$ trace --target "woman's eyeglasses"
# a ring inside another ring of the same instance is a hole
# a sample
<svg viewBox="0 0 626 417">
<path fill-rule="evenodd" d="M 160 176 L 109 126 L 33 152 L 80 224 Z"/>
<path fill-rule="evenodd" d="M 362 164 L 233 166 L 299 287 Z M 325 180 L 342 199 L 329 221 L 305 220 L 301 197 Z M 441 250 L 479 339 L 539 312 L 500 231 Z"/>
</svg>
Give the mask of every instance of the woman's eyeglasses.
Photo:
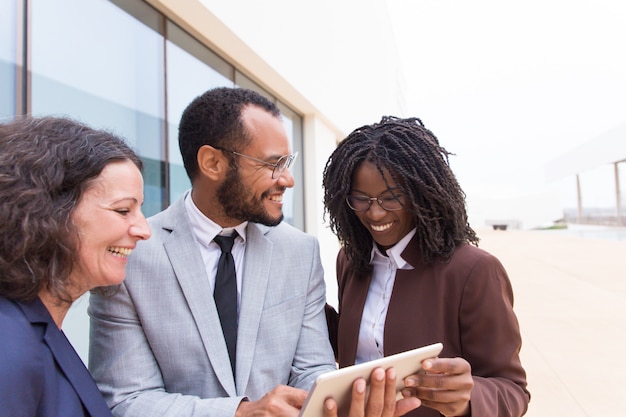
<svg viewBox="0 0 626 417">
<path fill-rule="evenodd" d="M 385 211 L 395 211 L 405 208 L 401 200 L 403 195 L 396 195 L 388 194 L 384 196 L 371 197 L 363 195 L 350 195 L 346 197 L 346 202 L 351 209 L 355 211 L 367 211 L 370 207 L 373 201 L 376 201 Z"/>
</svg>

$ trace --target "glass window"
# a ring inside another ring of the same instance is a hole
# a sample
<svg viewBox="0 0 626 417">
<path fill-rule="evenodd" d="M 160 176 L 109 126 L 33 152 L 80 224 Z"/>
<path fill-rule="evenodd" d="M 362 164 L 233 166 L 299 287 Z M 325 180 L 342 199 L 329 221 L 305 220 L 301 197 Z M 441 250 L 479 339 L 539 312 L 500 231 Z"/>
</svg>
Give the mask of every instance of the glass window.
<svg viewBox="0 0 626 417">
<path fill-rule="evenodd" d="M 169 174 L 170 184 L 170 202 L 177 200 L 190 186 L 190 182 L 183 165 L 178 143 L 178 127 L 183 111 L 193 99 L 211 88 L 222 86 L 233 87 L 232 75 L 233 71 L 232 67 L 177 26 L 169 22 L 167 26 L 168 39 L 166 43 L 167 65 L 167 82 L 168 96 L 167 101 Z"/>
<path fill-rule="evenodd" d="M 285 220 L 299 229 L 304 230 L 304 195 L 303 191 L 304 187 L 303 178 L 304 161 L 302 137 L 302 118 L 290 109 L 279 102 L 277 104 L 281 112 L 290 141 L 292 152 L 299 152 L 299 156 L 295 163 L 290 169 L 295 181 L 295 186 L 285 192 L 283 211 L 285 216 Z"/>
<path fill-rule="evenodd" d="M 146 4 L 134 1 L 133 13 L 142 13 L 142 21 L 105 0 L 32 0 L 32 115 L 67 115 L 98 128 L 106 128 L 126 138 L 145 160 L 145 196 L 144 211 L 148 216 L 163 209 L 164 191 L 162 170 L 164 157 L 163 125 L 164 111 L 163 37 L 154 29 L 159 27 L 162 18 Z"/>
<path fill-rule="evenodd" d="M 260 94 L 264 96 L 269 100 L 273 102 L 277 102 L 276 98 L 266 90 L 253 81 L 249 78 L 237 70 L 235 73 L 235 82 L 237 86 L 251 90 L 255 91 Z"/>
<path fill-rule="evenodd" d="M 16 83 L 17 33 L 18 28 L 17 24 L 18 18 L 17 0 L 0 0 L 0 120 L 7 118 L 11 118 L 15 115 L 16 107 Z"/>
</svg>

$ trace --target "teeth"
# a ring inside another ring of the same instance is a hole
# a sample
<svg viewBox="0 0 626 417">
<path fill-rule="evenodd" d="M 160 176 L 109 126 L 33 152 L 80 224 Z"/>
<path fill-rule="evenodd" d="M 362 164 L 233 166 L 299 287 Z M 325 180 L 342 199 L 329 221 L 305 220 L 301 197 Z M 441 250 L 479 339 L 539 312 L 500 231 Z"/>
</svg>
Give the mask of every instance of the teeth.
<svg viewBox="0 0 626 417">
<path fill-rule="evenodd" d="M 371 225 L 371 227 L 374 231 L 381 232 L 386 230 L 390 228 L 391 227 L 393 223 L 386 223 L 388 224 L 380 225 Z"/>
<path fill-rule="evenodd" d="M 283 198 L 282 194 L 280 195 L 273 195 L 268 198 L 272 201 L 278 202 L 282 202 Z"/>
<path fill-rule="evenodd" d="M 107 250 L 114 254 L 119 256 L 126 257 L 130 255 L 133 249 L 121 247 L 109 247 Z"/>
</svg>

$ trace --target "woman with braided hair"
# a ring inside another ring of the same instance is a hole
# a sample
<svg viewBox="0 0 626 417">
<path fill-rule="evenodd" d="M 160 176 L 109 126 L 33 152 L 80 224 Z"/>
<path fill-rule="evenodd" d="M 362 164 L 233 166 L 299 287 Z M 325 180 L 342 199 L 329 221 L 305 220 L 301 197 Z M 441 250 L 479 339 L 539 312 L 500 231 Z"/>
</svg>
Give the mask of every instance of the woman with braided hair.
<svg viewBox="0 0 626 417">
<path fill-rule="evenodd" d="M 444 416 L 519 417 L 526 412 L 530 396 L 527 390 L 526 375 L 519 358 L 521 339 L 518 322 L 514 313 L 512 288 L 505 269 L 495 257 L 477 247 L 479 238 L 468 223 L 464 195 L 448 163 L 449 153 L 439 143 L 436 137 L 416 118 L 383 117 L 380 122 L 358 128 L 340 143 L 327 162 L 323 180 L 325 209 L 332 230 L 337 236 L 342 246 L 337 259 L 339 313 L 327 306 L 330 334 L 340 367 L 368 361 L 432 343 L 443 342 L 443 350 L 439 358 L 423 361 L 423 371 L 405 379 L 404 396 L 417 396 L 423 405 L 408 415 L 416 417 Z"/>
</svg>

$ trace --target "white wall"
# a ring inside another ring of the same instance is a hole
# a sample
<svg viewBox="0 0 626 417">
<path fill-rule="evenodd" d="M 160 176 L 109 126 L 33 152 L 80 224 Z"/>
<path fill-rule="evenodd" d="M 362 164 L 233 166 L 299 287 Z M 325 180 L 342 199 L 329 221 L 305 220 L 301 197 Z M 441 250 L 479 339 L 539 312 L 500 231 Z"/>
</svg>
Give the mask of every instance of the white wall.
<svg viewBox="0 0 626 417">
<path fill-rule="evenodd" d="M 327 297 L 330 304 L 337 306 L 337 291 L 335 267 L 335 262 L 339 246 L 338 241 L 323 220 L 324 207 L 323 202 L 323 191 L 322 184 L 323 172 L 327 159 L 335 148 L 338 138 L 334 131 L 318 118 L 311 116 L 304 119 L 305 131 L 305 137 L 316 138 L 305 142 L 304 152 L 306 177 L 305 182 L 305 208 L 306 222 L 305 226 L 308 233 L 315 235 L 319 239 L 322 263 L 324 268 L 327 287 Z"/>
<path fill-rule="evenodd" d="M 378 121 L 382 115 L 390 114 L 402 116 L 405 110 L 405 84 L 390 18 L 385 0 L 324 0 L 308 1 L 274 0 L 270 1 L 246 0 L 225 1 L 221 0 L 200 0 L 206 7 L 289 83 L 345 133 L 349 132 L 360 126 Z"/>
</svg>

